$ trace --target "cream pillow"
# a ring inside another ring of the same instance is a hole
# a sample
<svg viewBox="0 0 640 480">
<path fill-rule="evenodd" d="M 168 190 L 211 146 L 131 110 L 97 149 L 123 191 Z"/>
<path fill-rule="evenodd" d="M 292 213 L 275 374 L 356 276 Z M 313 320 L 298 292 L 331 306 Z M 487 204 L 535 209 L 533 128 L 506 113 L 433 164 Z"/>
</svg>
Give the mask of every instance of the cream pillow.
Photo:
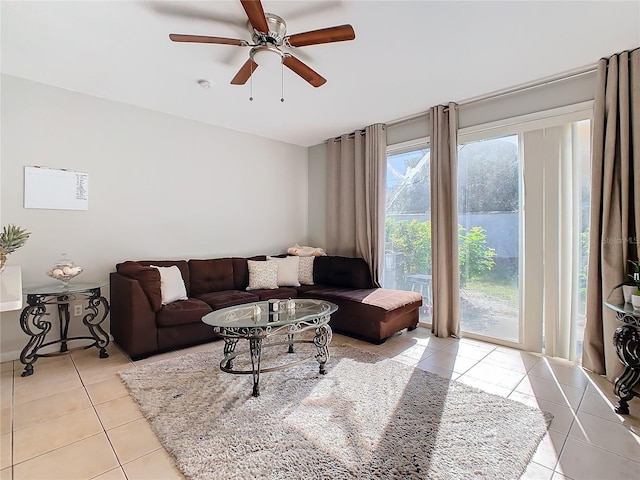
<svg viewBox="0 0 640 480">
<path fill-rule="evenodd" d="M 299 257 L 293 256 L 284 258 L 272 257 L 267 257 L 268 260 L 276 262 L 277 266 L 277 280 L 278 286 L 301 286 L 298 279 L 299 267 Z"/>
<path fill-rule="evenodd" d="M 180 271 L 178 267 L 174 265 L 169 267 L 161 267 L 153 265 L 149 266 L 155 268 L 160 272 L 162 304 L 166 305 L 178 300 L 187 300 L 186 288 Z"/>
<path fill-rule="evenodd" d="M 265 289 L 274 289 L 278 288 L 278 264 L 275 262 L 270 260 L 264 261 L 257 261 L 247 260 L 249 273 L 249 284 L 246 290 Z"/>
<path fill-rule="evenodd" d="M 301 285 L 314 285 L 313 276 L 313 268 L 315 256 L 308 256 L 306 257 L 299 257 L 299 267 L 298 280 Z"/>
</svg>

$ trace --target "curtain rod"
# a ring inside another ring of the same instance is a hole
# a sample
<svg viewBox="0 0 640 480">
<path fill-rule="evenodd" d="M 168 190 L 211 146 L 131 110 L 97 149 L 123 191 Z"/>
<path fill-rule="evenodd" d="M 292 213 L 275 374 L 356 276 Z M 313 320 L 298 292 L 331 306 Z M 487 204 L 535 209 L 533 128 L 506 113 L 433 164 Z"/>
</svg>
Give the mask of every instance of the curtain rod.
<svg viewBox="0 0 640 480">
<path fill-rule="evenodd" d="M 356 134 L 363 135 L 365 134 L 365 129 L 359 129 L 347 135 L 347 139 L 354 139 Z M 334 142 L 340 141 L 344 135 L 339 136 L 331 138 Z M 386 131 L 386 124 L 382 124 L 382 129 Z M 378 124 L 373 124 L 376 125 Z"/>
<path fill-rule="evenodd" d="M 480 96 L 467 99 L 460 102 L 454 102 L 460 107 L 491 100 L 547 85 L 577 77 L 597 71 L 597 63 L 592 65 L 558 75 L 553 76 L 501 90 Z M 386 123 L 387 126 L 396 126 L 411 121 L 429 114 L 427 111 L 405 117 Z"/>
<path fill-rule="evenodd" d="M 555 83 L 589 74 L 597 71 L 597 64 L 593 64 L 593 65 L 559 75 L 549 77 L 536 81 L 510 88 L 493 93 L 471 98 L 458 103 L 459 106 L 466 106 L 472 104 L 479 103 L 501 97 L 506 96 L 533 89 Z"/>
</svg>

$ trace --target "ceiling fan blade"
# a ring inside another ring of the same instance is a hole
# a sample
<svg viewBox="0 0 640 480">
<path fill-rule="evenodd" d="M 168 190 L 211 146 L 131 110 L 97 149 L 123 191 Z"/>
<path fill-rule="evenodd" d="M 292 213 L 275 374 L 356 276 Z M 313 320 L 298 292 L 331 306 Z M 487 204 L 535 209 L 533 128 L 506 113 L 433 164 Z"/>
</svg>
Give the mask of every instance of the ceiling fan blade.
<svg viewBox="0 0 640 480">
<path fill-rule="evenodd" d="M 258 31 L 264 33 L 268 33 L 269 29 L 267 23 L 264 11 L 260 0 L 241 0 L 241 3 L 253 28 Z"/>
<path fill-rule="evenodd" d="M 292 71 L 300 76 L 314 87 L 319 87 L 327 81 L 320 75 L 308 66 L 296 58 L 290 55 L 286 55 L 283 59 L 282 63 Z"/>
<path fill-rule="evenodd" d="M 248 42 L 243 40 L 220 37 L 204 36 L 196 35 L 174 34 L 170 34 L 169 37 L 172 41 L 177 42 L 205 43 L 233 45 L 236 46 L 248 46 Z"/>
<path fill-rule="evenodd" d="M 355 33 L 353 27 L 349 24 L 310 31 L 291 35 L 285 38 L 286 43 L 293 47 L 299 47 L 319 44 L 355 40 Z"/>
<path fill-rule="evenodd" d="M 250 58 L 245 63 L 240 69 L 230 83 L 234 85 L 241 85 L 245 84 L 252 74 L 258 67 L 258 64 Z"/>
</svg>

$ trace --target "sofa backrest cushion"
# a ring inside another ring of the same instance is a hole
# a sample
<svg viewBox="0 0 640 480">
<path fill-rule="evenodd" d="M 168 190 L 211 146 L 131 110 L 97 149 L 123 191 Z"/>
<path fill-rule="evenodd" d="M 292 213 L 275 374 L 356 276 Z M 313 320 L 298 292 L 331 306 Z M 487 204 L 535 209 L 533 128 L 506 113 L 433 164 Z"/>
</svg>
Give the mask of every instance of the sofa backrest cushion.
<svg viewBox="0 0 640 480">
<path fill-rule="evenodd" d="M 234 271 L 232 258 L 216 258 L 218 259 L 196 260 L 188 260 L 189 268 L 192 296 L 196 297 L 203 294 L 217 291 L 234 290 Z"/>
<path fill-rule="evenodd" d="M 159 311 L 162 306 L 161 281 L 160 273 L 157 269 L 143 265 L 137 262 L 129 261 L 117 265 L 116 268 L 118 273 L 124 276 L 137 280 L 148 299 L 152 309 L 155 312 Z"/>
<path fill-rule="evenodd" d="M 313 273 L 314 283 L 349 288 L 365 289 L 375 287 L 372 281 L 368 265 L 362 258 L 355 258 L 336 256 L 317 256 L 314 261 Z"/>
</svg>

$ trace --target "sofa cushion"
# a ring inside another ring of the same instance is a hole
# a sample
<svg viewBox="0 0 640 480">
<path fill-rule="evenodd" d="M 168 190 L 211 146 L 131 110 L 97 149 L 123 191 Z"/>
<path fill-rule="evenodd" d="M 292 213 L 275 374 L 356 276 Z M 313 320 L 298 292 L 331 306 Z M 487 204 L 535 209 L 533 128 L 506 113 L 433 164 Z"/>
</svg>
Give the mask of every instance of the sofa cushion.
<svg viewBox="0 0 640 480">
<path fill-rule="evenodd" d="M 304 295 L 329 301 L 336 300 L 346 300 L 377 308 L 387 312 L 408 306 L 418 308 L 422 303 L 422 298 L 421 293 L 402 290 L 397 290 L 380 288 L 364 289 L 353 289 L 329 287 L 322 287 L 306 291 Z"/>
<path fill-rule="evenodd" d="M 247 290 L 265 289 L 273 289 L 278 288 L 277 275 L 277 263 L 274 261 L 254 261 L 248 260 L 249 278 L 249 285 L 247 286 Z"/>
<path fill-rule="evenodd" d="M 199 295 L 197 298 L 203 301 L 215 310 L 241 304 L 255 302 L 259 300 L 259 298 L 253 291 L 249 292 L 234 290 L 226 290 L 224 291 L 210 292 Z"/>
<path fill-rule="evenodd" d="M 279 287 L 283 287 L 300 286 L 300 283 L 298 279 L 299 273 L 299 264 L 300 260 L 299 257 L 291 256 L 283 258 L 277 257 L 267 257 L 268 260 L 276 262 L 277 266 L 277 283 Z"/>
<path fill-rule="evenodd" d="M 274 289 L 261 289 L 251 290 L 251 293 L 258 296 L 259 300 L 280 299 L 297 298 L 298 294 L 296 289 L 291 287 L 281 287 Z"/>
<path fill-rule="evenodd" d="M 161 281 L 160 274 L 158 270 L 133 261 L 127 261 L 116 266 L 118 273 L 130 278 L 137 280 L 149 301 L 152 311 L 157 312 L 162 306 Z"/>
<path fill-rule="evenodd" d="M 233 289 L 238 290 L 246 290 L 249 282 L 249 274 L 248 269 L 247 258 L 234 257 L 232 258 L 233 270 L 233 282 L 234 284 Z"/>
<path fill-rule="evenodd" d="M 321 256 L 315 258 L 313 274 L 315 283 L 355 289 L 361 289 L 374 288 L 375 286 L 372 281 L 368 265 L 362 258 L 355 258 L 335 256 Z"/>
<path fill-rule="evenodd" d="M 158 327 L 167 327 L 185 324 L 198 323 L 202 321 L 202 317 L 213 310 L 206 303 L 201 300 L 193 298 L 185 300 L 180 300 L 163 306 L 157 314 L 156 321 Z"/>
<path fill-rule="evenodd" d="M 234 267 L 232 258 L 220 258 L 218 259 L 196 260 L 188 260 L 191 288 L 191 295 L 197 297 L 205 293 L 217 291 L 234 290 Z"/>
</svg>

